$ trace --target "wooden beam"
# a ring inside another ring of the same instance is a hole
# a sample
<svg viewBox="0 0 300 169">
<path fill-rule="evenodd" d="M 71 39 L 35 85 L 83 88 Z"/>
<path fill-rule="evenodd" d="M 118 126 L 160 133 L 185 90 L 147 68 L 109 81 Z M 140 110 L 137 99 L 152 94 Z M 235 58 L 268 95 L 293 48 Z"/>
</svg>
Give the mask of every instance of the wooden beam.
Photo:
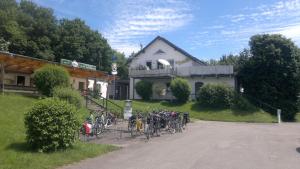
<svg viewBox="0 0 300 169">
<path fill-rule="evenodd" d="M 4 95 L 4 86 L 5 72 L 5 64 L 3 61 L 1 64 L 0 62 L 1 66 L 1 77 L 2 91 L 2 95 Z"/>
</svg>

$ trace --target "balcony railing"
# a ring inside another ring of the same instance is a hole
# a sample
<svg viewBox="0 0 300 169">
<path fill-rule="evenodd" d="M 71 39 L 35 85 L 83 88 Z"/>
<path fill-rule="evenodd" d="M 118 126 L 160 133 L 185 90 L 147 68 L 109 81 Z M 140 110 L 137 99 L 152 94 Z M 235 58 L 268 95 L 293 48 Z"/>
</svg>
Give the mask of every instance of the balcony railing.
<svg viewBox="0 0 300 169">
<path fill-rule="evenodd" d="M 219 65 L 215 66 L 201 66 L 187 67 L 183 67 L 177 68 L 176 72 L 178 76 L 202 76 L 219 75 L 233 75 L 233 66 L 231 65 Z"/>
<path fill-rule="evenodd" d="M 167 68 L 169 69 L 158 69 L 144 70 L 130 69 L 129 72 L 129 76 L 134 77 L 157 77 L 174 76 L 175 74 L 175 73 L 174 69 Z"/>
<path fill-rule="evenodd" d="M 184 67 L 180 67 L 173 69 L 169 68 L 163 69 L 141 70 L 135 69 L 130 69 L 129 72 L 129 76 L 132 77 L 154 77 L 173 76 L 202 76 L 221 75 L 233 75 L 233 66 L 229 65 L 219 65 L 215 66 L 198 66 Z"/>
</svg>

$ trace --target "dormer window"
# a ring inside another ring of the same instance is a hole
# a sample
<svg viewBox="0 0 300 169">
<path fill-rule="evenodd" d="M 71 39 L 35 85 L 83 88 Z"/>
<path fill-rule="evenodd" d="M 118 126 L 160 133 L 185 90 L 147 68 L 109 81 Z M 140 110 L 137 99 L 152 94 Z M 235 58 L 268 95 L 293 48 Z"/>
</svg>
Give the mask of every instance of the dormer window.
<svg viewBox="0 0 300 169">
<path fill-rule="evenodd" d="M 161 54 L 166 53 L 160 49 L 158 50 L 153 54 L 157 55 L 155 54 Z"/>
</svg>

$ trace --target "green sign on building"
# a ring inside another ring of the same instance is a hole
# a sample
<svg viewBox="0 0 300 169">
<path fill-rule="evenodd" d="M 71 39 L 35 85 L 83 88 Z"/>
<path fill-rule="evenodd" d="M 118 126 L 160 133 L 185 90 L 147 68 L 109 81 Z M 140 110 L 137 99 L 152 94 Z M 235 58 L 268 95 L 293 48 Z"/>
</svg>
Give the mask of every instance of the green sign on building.
<svg viewBox="0 0 300 169">
<path fill-rule="evenodd" d="M 65 59 L 61 59 L 60 63 L 65 65 L 81 68 L 83 69 L 96 70 L 96 66 L 88 64 L 77 62 L 76 63 L 75 62 L 76 66 L 73 65 L 74 63 L 74 61 L 69 60 Z M 73 61 L 73 64 L 72 63 Z"/>
</svg>

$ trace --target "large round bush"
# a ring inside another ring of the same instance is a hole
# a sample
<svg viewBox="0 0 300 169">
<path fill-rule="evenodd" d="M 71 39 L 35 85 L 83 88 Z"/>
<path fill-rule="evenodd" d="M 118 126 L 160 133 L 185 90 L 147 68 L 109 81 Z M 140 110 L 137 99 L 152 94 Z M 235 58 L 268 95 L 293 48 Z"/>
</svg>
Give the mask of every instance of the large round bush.
<svg viewBox="0 0 300 169">
<path fill-rule="evenodd" d="M 76 90 L 73 89 L 69 87 L 64 87 L 58 86 L 60 87 L 55 87 L 53 91 L 53 97 L 56 97 L 62 100 L 64 100 L 70 103 L 71 104 L 75 105 L 77 108 L 81 108 L 83 104 L 84 100 L 80 93 Z"/>
<path fill-rule="evenodd" d="M 25 116 L 25 124 L 27 137 L 27 141 L 32 148 L 39 151 L 45 152 L 51 151 L 55 151 L 61 149 L 65 149 L 71 146 L 74 142 L 76 137 L 75 136 L 79 126 L 79 122 L 77 116 L 77 112 L 74 106 L 70 104 L 65 101 L 62 101 L 57 98 L 48 98 L 37 102 Z"/>
<path fill-rule="evenodd" d="M 66 87 L 70 85 L 69 78 L 70 78 L 68 72 L 62 67 L 54 65 L 46 65 L 41 68 L 35 71 L 33 77 L 34 75 L 34 83 L 39 91 L 44 95 L 49 96 L 51 96 L 54 88 L 58 86 L 62 86 Z"/>
<path fill-rule="evenodd" d="M 230 103 L 233 96 L 233 89 L 232 89 L 229 87 L 224 85 L 214 84 L 207 84 L 200 88 L 200 89 L 197 94 L 198 100 L 199 103 L 204 106 L 209 107 L 216 108 L 214 107 L 221 108 L 228 108 L 230 107 Z"/>
<path fill-rule="evenodd" d="M 143 100 L 149 100 L 151 98 L 152 94 L 152 82 L 144 80 L 140 80 L 142 81 L 138 81 L 136 84 L 135 88 L 139 96 L 141 96 Z"/>
<path fill-rule="evenodd" d="M 175 96 L 178 101 L 184 103 L 188 101 L 191 91 L 191 88 L 187 80 L 180 78 L 175 78 L 175 79 L 171 81 L 170 87 L 173 95 Z"/>
</svg>

